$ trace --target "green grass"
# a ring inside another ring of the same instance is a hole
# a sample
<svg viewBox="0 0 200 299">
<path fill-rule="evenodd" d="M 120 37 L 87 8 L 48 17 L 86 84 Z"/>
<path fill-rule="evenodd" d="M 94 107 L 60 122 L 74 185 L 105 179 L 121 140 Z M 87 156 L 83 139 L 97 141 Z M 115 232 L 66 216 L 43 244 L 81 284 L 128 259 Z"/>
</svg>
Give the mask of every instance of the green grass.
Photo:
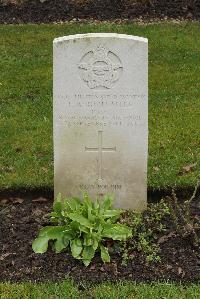
<svg viewBox="0 0 200 299">
<path fill-rule="evenodd" d="M 91 32 L 113 32 L 137 35 L 149 38 L 149 152 L 148 175 L 148 186 L 154 189 L 165 188 L 174 186 L 183 187 L 190 187 L 195 185 L 200 172 L 200 140 L 199 136 L 200 126 L 200 74 L 199 55 L 200 41 L 199 36 L 200 24 L 192 22 L 178 24 L 164 23 L 147 25 L 125 24 L 121 25 L 107 24 L 96 25 L 92 24 L 34 25 L 0 25 L 0 32 L 1 39 L 0 48 L 0 148 L 0 189 L 28 187 L 53 187 L 52 109 L 52 42 L 55 37 L 72 34 Z M 178 174 L 182 167 L 192 163 L 197 163 L 193 171 L 181 176 Z"/>
<path fill-rule="evenodd" d="M 106 283 L 94 286 L 86 286 L 82 285 L 83 291 L 80 291 L 77 286 L 71 282 L 67 281 L 57 284 L 50 283 L 42 284 L 33 284 L 29 283 L 17 284 L 9 284 L 11 283 L 0 284 L 1 299 L 59 299 L 66 299 L 70 298 L 74 299 L 78 298 L 93 299 L 153 299 L 200 299 L 200 289 L 199 285 L 193 285 L 185 286 L 172 284 L 168 283 L 146 284 L 126 283 L 122 283 L 114 284 Z"/>
</svg>

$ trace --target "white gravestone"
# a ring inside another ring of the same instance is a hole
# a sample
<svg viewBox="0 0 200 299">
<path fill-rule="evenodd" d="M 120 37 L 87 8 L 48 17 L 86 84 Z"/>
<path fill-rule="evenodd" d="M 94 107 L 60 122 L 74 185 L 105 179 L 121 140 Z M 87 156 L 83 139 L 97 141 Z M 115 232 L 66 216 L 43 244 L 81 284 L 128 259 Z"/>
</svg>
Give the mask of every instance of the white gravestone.
<svg viewBox="0 0 200 299">
<path fill-rule="evenodd" d="M 82 191 L 87 191 L 94 199 L 105 194 L 113 194 L 115 198 L 115 207 L 126 209 L 133 209 L 139 211 L 145 209 L 147 200 L 147 163 L 148 141 L 148 39 L 127 35 L 104 33 L 93 33 L 61 37 L 54 40 L 54 176 L 55 180 L 54 184 L 55 198 L 59 192 L 64 196 L 81 196 Z"/>
</svg>

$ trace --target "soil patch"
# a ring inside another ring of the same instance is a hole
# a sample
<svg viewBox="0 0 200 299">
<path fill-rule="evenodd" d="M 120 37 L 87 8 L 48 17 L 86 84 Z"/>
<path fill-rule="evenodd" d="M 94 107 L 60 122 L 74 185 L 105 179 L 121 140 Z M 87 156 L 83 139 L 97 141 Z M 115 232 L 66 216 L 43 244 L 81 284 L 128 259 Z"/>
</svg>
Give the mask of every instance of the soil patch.
<svg viewBox="0 0 200 299">
<path fill-rule="evenodd" d="M 98 253 L 89 267 L 85 268 L 81 262 L 72 258 L 69 252 L 65 252 L 57 254 L 50 250 L 45 254 L 35 254 L 32 250 L 31 245 L 39 230 L 43 226 L 48 225 L 48 219 L 47 214 L 51 211 L 52 205 L 52 200 L 42 197 L 31 200 L 20 198 L 5 199 L 1 200 L 0 209 L 0 281 L 9 281 L 13 282 L 30 281 L 34 282 L 51 281 L 59 281 L 69 276 L 79 283 L 83 281 L 92 282 L 99 282 L 108 280 L 113 281 L 117 281 L 122 279 L 149 282 L 147 281 L 164 280 L 190 282 L 197 282 L 200 277 L 200 250 L 193 247 L 188 241 L 177 235 L 172 233 L 170 238 L 166 238 L 165 242 L 161 244 L 161 263 L 156 263 L 148 264 L 145 259 L 142 253 L 136 252 L 133 260 L 129 261 L 127 266 L 122 266 L 120 256 L 116 254 L 111 254 L 111 264 L 103 264 Z M 200 217 L 200 210 L 197 203 L 193 207 L 193 214 Z M 171 224 L 169 221 L 165 234 L 169 235 L 171 228 Z"/>
<path fill-rule="evenodd" d="M 200 20 L 200 1 L 192 0 L 151 0 L 139 1 L 117 0 L 93 0 L 89 1 L 67 0 L 48 0 L 44 1 L 34 0 L 22 1 L 2 0 L 0 4 L 0 23 L 10 24 L 25 23 L 38 23 L 63 22 L 72 20 L 83 19 L 106 20 L 125 19 L 129 20 L 138 19 L 148 20 L 157 19 L 175 18 L 182 19 L 189 19 Z"/>
<path fill-rule="evenodd" d="M 18 197 L 29 200 L 31 199 L 35 199 L 39 197 L 44 197 L 47 199 L 52 199 L 54 195 L 54 191 L 52 187 L 51 186 L 47 186 L 47 187 L 24 188 L 24 187 L 19 188 L 7 189 L 1 189 L 0 192 L 0 200 L 5 199 L 5 198 L 10 199 Z M 161 198 L 163 198 L 167 196 L 171 196 L 172 192 L 172 188 L 168 187 L 168 188 L 157 189 L 149 187 L 148 188 L 148 202 L 159 202 Z M 194 186 L 184 186 L 186 187 L 180 186 L 182 187 L 177 187 L 175 188 L 175 192 L 177 196 L 180 200 L 187 200 L 191 195 L 194 191 Z M 200 196 L 200 189 L 198 190 L 197 191 L 197 196 Z"/>
</svg>

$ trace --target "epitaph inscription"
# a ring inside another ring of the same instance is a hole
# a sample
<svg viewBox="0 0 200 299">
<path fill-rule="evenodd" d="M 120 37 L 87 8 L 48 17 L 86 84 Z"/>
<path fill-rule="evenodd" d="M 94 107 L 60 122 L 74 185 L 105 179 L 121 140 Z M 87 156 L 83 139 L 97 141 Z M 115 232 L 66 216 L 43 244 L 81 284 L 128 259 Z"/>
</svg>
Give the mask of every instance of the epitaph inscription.
<svg viewBox="0 0 200 299">
<path fill-rule="evenodd" d="M 107 193 L 113 194 L 115 198 L 115 207 L 140 211 L 146 207 L 147 184 L 146 179 L 147 173 L 148 126 L 147 39 L 132 36 L 113 34 L 87 34 L 59 38 L 54 40 L 54 148 L 54 188 L 55 196 L 60 192 L 65 196 L 81 196 L 82 191 L 88 191 L 92 198 L 101 197 Z"/>
</svg>

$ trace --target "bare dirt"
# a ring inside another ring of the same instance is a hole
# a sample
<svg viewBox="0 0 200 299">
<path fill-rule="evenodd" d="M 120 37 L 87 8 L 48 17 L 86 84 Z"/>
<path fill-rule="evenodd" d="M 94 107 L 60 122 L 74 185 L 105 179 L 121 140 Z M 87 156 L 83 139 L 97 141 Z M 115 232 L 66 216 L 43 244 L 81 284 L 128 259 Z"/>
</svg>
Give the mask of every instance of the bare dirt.
<svg viewBox="0 0 200 299">
<path fill-rule="evenodd" d="M 0 23 L 8 24 L 29 23 L 40 23 L 63 22 L 74 20 L 83 20 L 88 19 L 101 20 L 125 20 L 129 21 L 137 19 L 151 21 L 155 19 L 166 19 L 170 18 L 177 19 L 200 20 L 200 0 L 146 0 L 142 1 L 116 0 L 92 0 L 88 1 L 68 0 L 48 0 L 44 1 L 36 0 L 28 0 L 22 1 L 16 0 L 0 0 Z"/>
<path fill-rule="evenodd" d="M 197 282 L 200 278 L 200 252 L 199 248 L 194 248 L 190 242 L 180 236 L 173 233 L 170 221 L 167 225 L 167 230 L 164 234 L 171 237 L 158 238 L 162 240 L 160 257 L 162 262 L 148 264 L 144 255 L 140 252 L 134 252 L 134 259 L 128 262 L 127 266 L 123 266 L 121 258 L 118 254 L 111 254 L 111 264 L 103 264 L 98 253 L 89 267 L 85 268 L 81 262 L 74 259 L 68 251 L 56 255 L 50 248 L 46 254 L 35 254 L 32 250 L 31 245 L 39 230 L 43 226 L 48 225 L 48 219 L 47 214 L 51 211 L 52 205 L 52 200 L 42 197 L 30 199 L 20 197 L 8 198 L 0 199 L 0 281 L 9 281 L 13 282 L 30 281 L 34 282 L 53 281 L 59 281 L 68 277 L 72 278 L 78 283 L 85 281 L 89 282 L 93 282 L 127 280 L 131 280 L 143 282 L 158 281 L 166 280 L 180 282 Z M 196 205 L 193 209 L 194 216 L 200 216 L 200 209 Z"/>
</svg>

